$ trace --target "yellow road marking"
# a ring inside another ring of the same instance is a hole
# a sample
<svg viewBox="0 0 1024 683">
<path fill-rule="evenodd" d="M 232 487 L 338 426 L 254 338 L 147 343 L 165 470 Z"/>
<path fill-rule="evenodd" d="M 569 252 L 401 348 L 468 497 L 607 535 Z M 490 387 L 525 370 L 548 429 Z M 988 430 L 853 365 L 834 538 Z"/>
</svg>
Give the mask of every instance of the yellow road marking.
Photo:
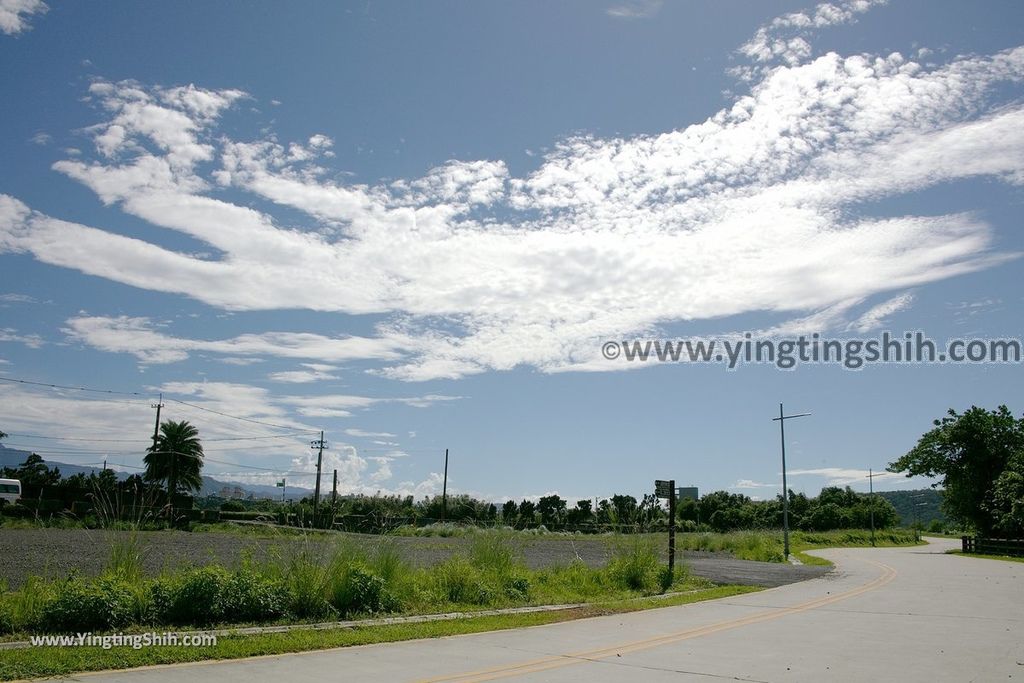
<svg viewBox="0 0 1024 683">
<path fill-rule="evenodd" d="M 554 655 L 520 663 L 422 680 L 422 683 L 471 683 L 494 680 L 544 671 L 623 654 L 644 650 L 737 628 L 811 610 L 860 595 L 890 583 L 897 575 L 897 571 L 890 566 L 871 560 L 861 560 L 879 567 L 884 571 L 879 577 L 861 586 L 843 593 L 823 597 L 789 607 L 762 612 L 756 614 L 655 637 L 587 651 L 561 655 Z"/>
</svg>

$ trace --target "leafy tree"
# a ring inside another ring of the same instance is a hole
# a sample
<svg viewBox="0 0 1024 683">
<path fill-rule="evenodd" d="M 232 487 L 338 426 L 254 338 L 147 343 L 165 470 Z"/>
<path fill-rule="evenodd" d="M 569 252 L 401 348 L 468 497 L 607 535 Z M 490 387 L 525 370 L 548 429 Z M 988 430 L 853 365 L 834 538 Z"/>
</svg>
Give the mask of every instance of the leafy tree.
<svg viewBox="0 0 1024 683">
<path fill-rule="evenodd" d="M 59 468 L 50 469 L 45 463 L 42 457 L 32 452 L 18 468 L 3 468 L 2 473 L 3 478 L 12 478 L 20 480 L 23 486 L 55 486 L 62 480 Z"/>
<path fill-rule="evenodd" d="M 503 504 L 501 512 L 502 519 L 505 524 L 509 526 L 514 526 L 517 520 L 518 514 L 518 506 L 514 500 L 509 500 Z"/>
<path fill-rule="evenodd" d="M 1012 526 L 1013 520 L 1016 463 L 1024 450 L 1024 419 L 1015 419 L 1005 405 L 991 411 L 974 406 L 962 414 L 950 409 L 947 417 L 934 421 L 935 428 L 923 435 L 913 449 L 890 465 L 889 472 L 905 472 L 909 476 L 941 476 L 944 489 L 943 509 L 953 519 L 971 526 L 984 535 L 1001 528 L 1007 513 L 1006 523 Z M 1007 470 L 1010 474 L 1000 479 Z"/>
<path fill-rule="evenodd" d="M 570 525 L 576 528 L 584 528 L 592 521 L 593 517 L 592 501 L 588 499 L 577 500 L 575 507 L 567 511 L 567 520 Z"/>
<path fill-rule="evenodd" d="M 519 514 L 518 518 L 521 525 L 528 528 L 535 522 L 536 505 L 531 500 L 524 499 L 519 505 Z"/>
<path fill-rule="evenodd" d="M 537 509 L 541 518 L 541 523 L 550 528 L 555 528 L 561 525 L 565 515 L 567 503 L 556 494 L 540 497 L 537 505 Z"/>
<path fill-rule="evenodd" d="M 1008 537 L 1019 537 L 1024 535 L 1024 452 L 1018 452 L 1009 459 L 1007 467 L 995 481 L 990 500 L 985 503 L 985 510 L 992 516 L 994 529 Z"/>
<path fill-rule="evenodd" d="M 614 523 L 631 526 L 637 522 L 638 510 L 638 504 L 636 499 L 630 495 L 613 495 L 611 499 L 611 506 L 614 511 L 615 515 Z"/>
<path fill-rule="evenodd" d="M 201 471 L 203 466 L 203 450 L 197 429 L 187 421 L 168 421 L 161 424 L 159 434 L 155 444 L 149 448 L 144 460 L 146 467 L 144 478 L 149 482 L 158 483 L 165 482 L 170 502 L 180 490 L 197 491 L 202 487 Z"/>
</svg>

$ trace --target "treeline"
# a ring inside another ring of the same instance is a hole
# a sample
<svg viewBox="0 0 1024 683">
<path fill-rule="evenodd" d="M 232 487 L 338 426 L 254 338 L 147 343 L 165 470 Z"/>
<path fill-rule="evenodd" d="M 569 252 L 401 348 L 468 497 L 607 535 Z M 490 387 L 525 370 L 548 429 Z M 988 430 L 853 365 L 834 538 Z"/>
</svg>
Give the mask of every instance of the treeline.
<svg viewBox="0 0 1024 683">
<path fill-rule="evenodd" d="M 343 496 L 333 506 L 329 498 L 321 500 L 321 519 L 317 526 L 330 526 L 349 531 L 377 533 L 405 526 L 423 526 L 444 522 L 461 524 L 589 533 L 610 531 L 643 532 L 667 529 L 669 521 L 665 506 L 652 494 L 638 500 L 630 495 L 615 495 L 605 499 L 568 501 L 555 494 L 536 499 L 509 500 L 499 505 L 465 495 L 449 496 L 446 503 L 440 495 L 416 501 L 410 496 Z M 887 528 L 899 525 L 899 516 L 892 504 L 881 497 L 858 493 L 849 488 L 827 487 L 816 498 L 790 491 L 790 528 L 812 531 L 870 527 L 873 516 L 875 528 Z M 677 503 L 677 528 L 683 531 L 725 531 L 781 528 L 783 521 L 782 495 L 770 500 L 757 502 L 746 495 L 717 491 L 695 500 L 682 500 Z M 286 519 L 313 524 L 312 500 L 308 498 L 293 504 L 272 503 L 268 501 L 229 501 L 221 504 L 221 510 L 257 517 L 262 514 L 290 515 Z"/>
<path fill-rule="evenodd" d="M 668 528 L 669 520 L 665 504 L 650 493 L 639 499 L 620 493 L 604 499 L 569 501 L 554 494 L 537 499 L 509 500 L 499 505 L 466 495 L 432 496 L 417 501 L 411 496 L 345 496 L 333 501 L 330 496 L 321 497 L 319 514 L 315 515 L 312 498 L 287 503 L 266 499 L 250 501 L 228 500 L 214 497 L 196 498 L 194 504 L 200 510 L 218 511 L 220 515 L 189 514 L 187 519 L 266 519 L 277 523 L 367 533 L 389 532 L 404 526 L 420 527 L 443 522 L 474 525 L 587 533 L 660 531 Z M 161 501 L 161 488 L 136 475 L 120 482 L 112 470 L 62 477 L 58 468 L 50 469 L 38 455 L 32 455 L 18 468 L 3 468 L 3 476 L 21 479 L 26 494 L 23 503 L 35 513 L 95 513 L 96 502 L 117 500 L 125 509 Z M 812 531 L 870 527 L 873 514 L 876 529 L 897 526 L 901 518 L 892 504 L 879 495 L 869 496 L 847 488 L 827 487 L 816 498 L 790 491 L 790 528 Z M 677 528 L 683 531 L 725 531 L 781 528 L 783 521 L 782 496 L 760 502 L 741 494 L 718 490 L 696 500 L 686 499 L 677 502 Z M 193 508 L 192 498 L 178 497 L 174 508 L 184 507 Z M 47 507 L 34 504 L 48 501 Z"/>
</svg>

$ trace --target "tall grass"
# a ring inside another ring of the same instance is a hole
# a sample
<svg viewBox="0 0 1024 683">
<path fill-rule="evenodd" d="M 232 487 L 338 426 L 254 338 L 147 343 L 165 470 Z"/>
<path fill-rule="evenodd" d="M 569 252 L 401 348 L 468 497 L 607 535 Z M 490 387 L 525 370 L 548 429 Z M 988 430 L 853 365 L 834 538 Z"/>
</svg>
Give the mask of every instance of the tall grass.
<svg viewBox="0 0 1024 683">
<path fill-rule="evenodd" d="M 729 553 L 740 559 L 770 562 L 785 562 L 783 534 L 781 530 L 766 531 L 740 531 L 725 533 L 686 533 L 677 535 L 677 549 L 685 550 Z M 838 530 L 825 532 L 813 532 L 795 531 L 790 533 L 791 549 L 795 551 L 821 547 L 863 547 L 871 545 L 871 532 L 866 530 Z M 884 546 L 911 545 L 917 542 L 916 535 L 911 530 L 893 529 L 875 531 L 875 545 Z"/>
<path fill-rule="evenodd" d="M 254 623 L 349 618 L 365 614 L 449 611 L 454 609 L 617 599 L 655 593 L 670 586 L 653 539 L 636 536 L 619 539 L 605 568 L 591 568 L 578 561 L 566 566 L 531 572 L 525 564 L 520 540 L 511 531 L 476 534 L 465 550 L 432 567 L 415 568 L 402 557 L 394 539 L 384 539 L 372 549 L 343 540 L 329 546 L 305 544 L 284 557 L 271 553 L 257 560 L 249 554 L 233 569 L 214 565 L 181 570 L 152 579 L 144 578 L 138 537 L 128 532 L 113 551 L 105 574 L 93 579 L 72 578 L 54 583 L 34 578 L 20 591 L 0 594 L 0 632 L 66 631 L 77 626 L 94 630 L 148 625 L 203 626 L 219 623 Z"/>
</svg>

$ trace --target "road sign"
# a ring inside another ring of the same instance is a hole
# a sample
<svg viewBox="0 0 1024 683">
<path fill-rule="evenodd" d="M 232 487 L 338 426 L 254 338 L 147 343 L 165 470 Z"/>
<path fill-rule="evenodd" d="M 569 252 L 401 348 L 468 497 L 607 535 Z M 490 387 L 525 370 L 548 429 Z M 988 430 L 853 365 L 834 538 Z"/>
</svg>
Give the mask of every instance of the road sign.
<svg viewBox="0 0 1024 683">
<path fill-rule="evenodd" d="M 655 480 L 655 494 L 657 498 L 672 499 L 673 497 L 673 482 L 669 480 Z"/>
</svg>

